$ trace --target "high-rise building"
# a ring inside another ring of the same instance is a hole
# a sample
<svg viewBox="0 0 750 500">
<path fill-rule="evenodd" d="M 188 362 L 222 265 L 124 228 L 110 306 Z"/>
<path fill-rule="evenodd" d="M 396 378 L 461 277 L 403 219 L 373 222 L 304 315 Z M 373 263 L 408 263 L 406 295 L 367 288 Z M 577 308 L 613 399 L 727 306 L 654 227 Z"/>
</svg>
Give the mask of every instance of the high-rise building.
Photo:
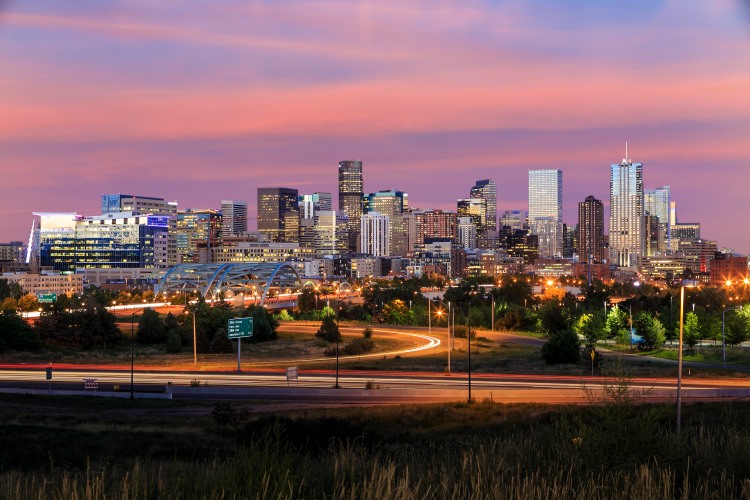
<svg viewBox="0 0 750 500">
<path fill-rule="evenodd" d="M 457 222 L 457 244 L 461 247 L 471 249 L 477 248 L 477 237 L 476 226 L 470 217 L 458 217 Z"/>
<path fill-rule="evenodd" d="M 331 193 L 318 192 L 299 196 L 300 218 L 305 219 L 312 219 L 318 211 L 332 211 L 332 198 Z"/>
<path fill-rule="evenodd" d="M 130 212 L 137 214 L 174 215 L 177 211 L 177 202 L 167 202 L 164 198 L 160 198 L 130 195 L 126 194 L 102 194 L 102 215 L 117 213 Z"/>
<path fill-rule="evenodd" d="M 408 209 L 408 194 L 394 189 L 380 191 L 368 194 L 365 198 L 365 212 L 370 213 L 374 212 L 388 217 L 389 244 L 390 256 L 403 256 L 406 251 L 406 238 L 403 215 L 404 211 Z"/>
<path fill-rule="evenodd" d="M 486 200 L 486 210 L 481 229 L 481 234 L 491 231 L 497 231 L 497 192 L 494 180 L 488 179 L 475 181 L 475 186 L 470 189 L 470 198 L 480 198 Z"/>
<path fill-rule="evenodd" d="M 298 190 L 289 188 L 258 188 L 258 233 L 267 234 L 270 242 L 291 243 L 299 242 L 299 217 Z"/>
<path fill-rule="evenodd" d="M 360 228 L 359 224 L 361 217 L 364 212 L 364 198 L 362 166 L 362 161 L 340 161 L 338 169 L 339 179 L 339 211 L 344 212 L 348 215 L 349 227 L 349 250 L 356 253 L 359 240 L 359 234 Z"/>
<path fill-rule="evenodd" d="M 320 210 L 315 213 L 314 222 L 314 248 L 319 256 L 326 255 L 335 255 L 346 254 L 348 251 L 349 240 L 348 233 L 348 220 L 347 215 L 328 210 L 326 211 Z"/>
<path fill-rule="evenodd" d="M 538 236 L 538 249 L 540 258 L 561 257 L 563 253 L 563 235 L 562 226 L 563 222 L 562 203 L 562 170 L 530 170 L 528 190 L 529 196 L 529 208 L 528 217 L 531 234 Z"/>
<path fill-rule="evenodd" d="M 377 256 L 390 256 L 390 242 L 389 217 L 375 212 L 368 212 L 360 217 L 361 223 L 360 241 L 361 253 Z"/>
<path fill-rule="evenodd" d="M 597 199 L 593 196 L 587 196 L 584 202 L 578 202 L 578 253 L 580 262 L 603 263 L 605 258 L 604 229 L 603 211 L 604 207 L 603 202 Z"/>
<path fill-rule="evenodd" d="M 221 205 L 221 233 L 222 237 L 239 236 L 248 232 L 247 205 L 247 201 L 227 200 L 222 200 Z"/>
<path fill-rule="evenodd" d="M 450 239 L 455 241 L 456 237 L 456 213 L 432 209 L 416 211 L 416 244 L 425 243 L 425 239 L 434 238 Z"/>
<path fill-rule="evenodd" d="M 482 198 L 469 198 L 465 199 L 457 199 L 457 217 L 470 217 L 477 230 L 477 235 L 479 236 L 483 222 L 486 218 L 486 210 L 487 212 L 486 200 Z"/>
<path fill-rule="evenodd" d="M 623 267 L 637 267 L 645 253 L 644 248 L 644 194 L 642 172 L 643 167 L 641 163 L 634 163 L 628 158 L 624 158 L 620 164 L 611 164 L 610 189 L 609 252 L 611 263 Z"/>
<path fill-rule="evenodd" d="M 670 186 L 666 186 L 644 191 L 644 210 L 645 214 L 658 218 L 657 224 L 659 245 L 655 248 L 655 252 L 665 253 L 670 248 L 671 242 L 671 218 L 670 209 L 671 205 L 670 194 Z"/>
<path fill-rule="evenodd" d="M 169 234 L 168 261 L 171 265 L 182 263 L 200 263 L 199 245 L 205 244 L 207 249 L 215 248 L 219 245 L 220 235 L 224 238 L 222 228 L 224 218 L 222 212 L 210 209 L 188 209 L 179 211 L 170 221 Z M 208 251 L 207 256 L 213 255 Z"/>
<path fill-rule="evenodd" d="M 523 229 L 526 224 L 527 216 L 525 212 L 518 210 L 506 210 L 500 218 L 499 227 L 508 227 L 515 230 L 515 229 L 519 230 Z"/>
</svg>

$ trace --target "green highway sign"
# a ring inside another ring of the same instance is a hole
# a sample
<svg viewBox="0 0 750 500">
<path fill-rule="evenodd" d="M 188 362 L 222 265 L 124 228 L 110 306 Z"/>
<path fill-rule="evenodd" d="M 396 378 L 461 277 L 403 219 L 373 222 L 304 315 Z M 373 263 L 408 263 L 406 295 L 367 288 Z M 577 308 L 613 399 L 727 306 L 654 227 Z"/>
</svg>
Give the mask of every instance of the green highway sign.
<svg viewBox="0 0 750 500">
<path fill-rule="evenodd" d="M 37 294 L 37 296 L 39 303 L 52 303 L 56 301 L 57 299 L 57 294 L 55 293 L 41 293 Z"/>
<path fill-rule="evenodd" d="M 246 318 L 232 318 L 228 320 L 228 326 L 227 331 L 229 339 L 236 339 L 248 337 L 252 337 L 253 333 L 253 317 L 248 317 Z"/>
</svg>

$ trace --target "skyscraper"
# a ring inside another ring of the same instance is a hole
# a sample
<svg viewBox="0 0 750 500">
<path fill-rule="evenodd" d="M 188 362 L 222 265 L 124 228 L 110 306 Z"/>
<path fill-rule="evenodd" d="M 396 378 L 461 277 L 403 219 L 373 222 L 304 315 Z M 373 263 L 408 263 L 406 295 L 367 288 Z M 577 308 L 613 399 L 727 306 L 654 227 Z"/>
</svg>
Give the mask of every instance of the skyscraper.
<svg viewBox="0 0 750 500">
<path fill-rule="evenodd" d="M 361 227 L 360 244 L 362 254 L 363 253 L 375 256 L 390 256 L 390 242 L 389 217 L 375 212 L 371 212 L 360 216 Z"/>
<path fill-rule="evenodd" d="M 289 188 L 258 188 L 258 232 L 267 234 L 271 242 L 292 243 L 299 242 L 299 217 L 298 190 Z"/>
<path fill-rule="evenodd" d="M 593 196 L 587 196 L 584 201 L 578 203 L 578 240 L 579 262 L 585 262 L 600 263 L 604 261 L 605 257 L 604 252 L 604 231 L 603 212 L 604 206 L 602 202 Z"/>
<path fill-rule="evenodd" d="M 339 161 L 339 211 L 344 212 L 348 215 L 349 227 L 349 250 L 356 253 L 359 242 L 360 224 L 361 217 L 364 212 L 363 207 L 364 193 L 363 188 L 362 161 Z"/>
<path fill-rule="evenodd" d="M 177 212 L 177 202 L 168 202 L 163 198 L 149 197 L 124 194 L 102 194 L 102 215 L 126 212 L 131 212 L 138 215 L 145 214 L 163 214 L 172 215 Z"/>
<path fill-rule="evenodd" d="M 621 267 L 637 267 L 640 263 L 640 259 L 644 254 L 644 195 L 641 163 L 634 163 L 627 157 L 619 164 L 611 164 L 610 190 L 609 249 L 610 259 L 612 263 Z"/>
<path fill-rule="evenodd" d="M 486 200 L 486 210 L 481 229 L 481 235 L 488 231 L 497 231 L 497 192 L 494 180 L 488 179 L 475 181 L 475 186 L 470 189 L 470 198 L 480 198 Z"/>
<path fill-rule="evenodd" d="M 660 253 L 664 253 L 670 248 L 671 232 L 671 222 L 670 207 L 671 203 L 670 196 L 670 186 L 666 186 L 644 191 L 644 210 L 646 214 L 658 218 L 658 247 L 654 249 Z"/>
<path fill-rule="evenodd" d="M 394 189 L 390 190 L 384 190 L 368 194 L 365 198 L 365 211 L 368 213 L 374 212 L 388 217 L 389 221 L 388 229 L 389 233 L 389 248 L 391 256 L 401 256 L 405 254 L 406 250 L 406 238 L 403 213 L 408 207 L 408 194 Z"/>
<path fill-rule="evenodd" d="M 319 192 L 318 192 L 307 195 L 299 195 L 300 218 L 305 219 L 312 219 L 318 211 L 333 211 L 331 193 Z"/>
<path fill-rule="evenodd" d="M 221 205 L 221 233 L 222 237 L 237 236 L 247 233 L 248 229 L 247 218 L 247 202 L 234 200 L 222 200 Z"/>
<path fill-rule="evenodd" d="M 562 206 L 562 170 L 530 170 L 528 190 L 529 196 L 529 211 L 528 215 L 531 234 L 538 236 L 538 245 L 539 257 L 543 258 L 556 257 L 561 257 L 563 253 Z"/>
</svg>

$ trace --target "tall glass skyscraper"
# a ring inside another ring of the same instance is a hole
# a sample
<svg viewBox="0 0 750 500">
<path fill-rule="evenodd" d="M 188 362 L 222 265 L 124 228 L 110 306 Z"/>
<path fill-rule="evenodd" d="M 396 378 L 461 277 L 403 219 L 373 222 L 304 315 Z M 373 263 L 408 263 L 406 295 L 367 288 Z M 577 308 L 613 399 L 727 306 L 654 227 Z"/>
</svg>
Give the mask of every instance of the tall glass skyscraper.
<svg viewBox="0 0 750 500">
<path fill-rule="evenodd" d="M 645 213 L 658 218 L 658 227 L 659 239 L 658 252 L 665 253 L 670 247 L 671 241 L 671 221 L 670 206 L 671 202 L 670 191 L 670 186 L 665 186 L 650 190 L 644 191 L 644 209 Z"/>
<path fill-rule="evenodd" d="M 611 164 L 610 190 L 609 249 L 611 263 L 623 267 L 637 267 L 644 254 L 644 195 L 641 163 L 634 163 L 628 158 L 624 158 L 620 164 Z"/>
<path fill-rule="evenodd" d="M 480 198 L 486 200 L 486 211 L 481 229 L 482 233 L 489 231 L 497 231 L 497 192 L 494 180 L 488 179 L 475 181 L 475 186 L 470 189 L 470 198 Z"/>
<path fill-rule="evenodd" d="M 338 169 L 339 173 L 339 211 L 344 212 L 348 215 L 349 231 L 349 251 L 356 252 L 359 244 L 360 224 L 361 217 L 364 212 L 363 208 L 364 200 L 362 165 L 362 161 L 340 161 Z"/>
<path fill-rule="evenodd" d="M 222 237 L 238 236 L 247 233 L 248 229 L 247 202 L 235 200 L 222 200 L 221 205 L 221 231 Z"/>
<path fill-rule="evenodd" d="M 299 215 L 298 190 L 290 188 L 258 188 L 258 196 L 257 200 L 258 206 L 258 231 L 269 236 L 270 242 L 293 243 L 299 242 L 299 230 L 300 224 Z"/>
<path fill-rule="evenodd" d="M 531 234 L 538 236 L 539 258 L 562 257 L 563 252 L 562 171 L 557 169 L 547 170 L 529 170 L 529 211 L 528 216 Z"/>
</svg>

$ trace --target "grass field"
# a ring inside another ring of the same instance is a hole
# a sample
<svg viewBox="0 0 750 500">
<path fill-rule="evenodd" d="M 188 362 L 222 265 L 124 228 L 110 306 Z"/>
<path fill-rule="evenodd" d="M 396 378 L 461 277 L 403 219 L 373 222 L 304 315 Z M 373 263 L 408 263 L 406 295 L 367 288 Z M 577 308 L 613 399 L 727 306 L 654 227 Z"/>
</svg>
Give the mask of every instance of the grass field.
<svg viewBox="0 0 750 500">
<path fill-rule="evenodd" d="M 747 498 L 750 493 L 750 435 L 745 425 L 750 419 L 750 403 L 695 405 L 685 407 L 683 433 L 673 433 L 673 406 L 637 406 L 630 403 L 610 401 L 588 408 L 482 403 L 301 410 L 280 415 L 260 412 L 257 404 L 238 402 L 223 409 L 236 417 L 229 425 L 221 425 L 211 416 L 212 403 L 102 401 L 79 398 L 0 396 L 0 498 L 383 498 L 409 499 L 516 498 Z M 243 408 L 255 412 L 245 416 Z"/>
</svg>

